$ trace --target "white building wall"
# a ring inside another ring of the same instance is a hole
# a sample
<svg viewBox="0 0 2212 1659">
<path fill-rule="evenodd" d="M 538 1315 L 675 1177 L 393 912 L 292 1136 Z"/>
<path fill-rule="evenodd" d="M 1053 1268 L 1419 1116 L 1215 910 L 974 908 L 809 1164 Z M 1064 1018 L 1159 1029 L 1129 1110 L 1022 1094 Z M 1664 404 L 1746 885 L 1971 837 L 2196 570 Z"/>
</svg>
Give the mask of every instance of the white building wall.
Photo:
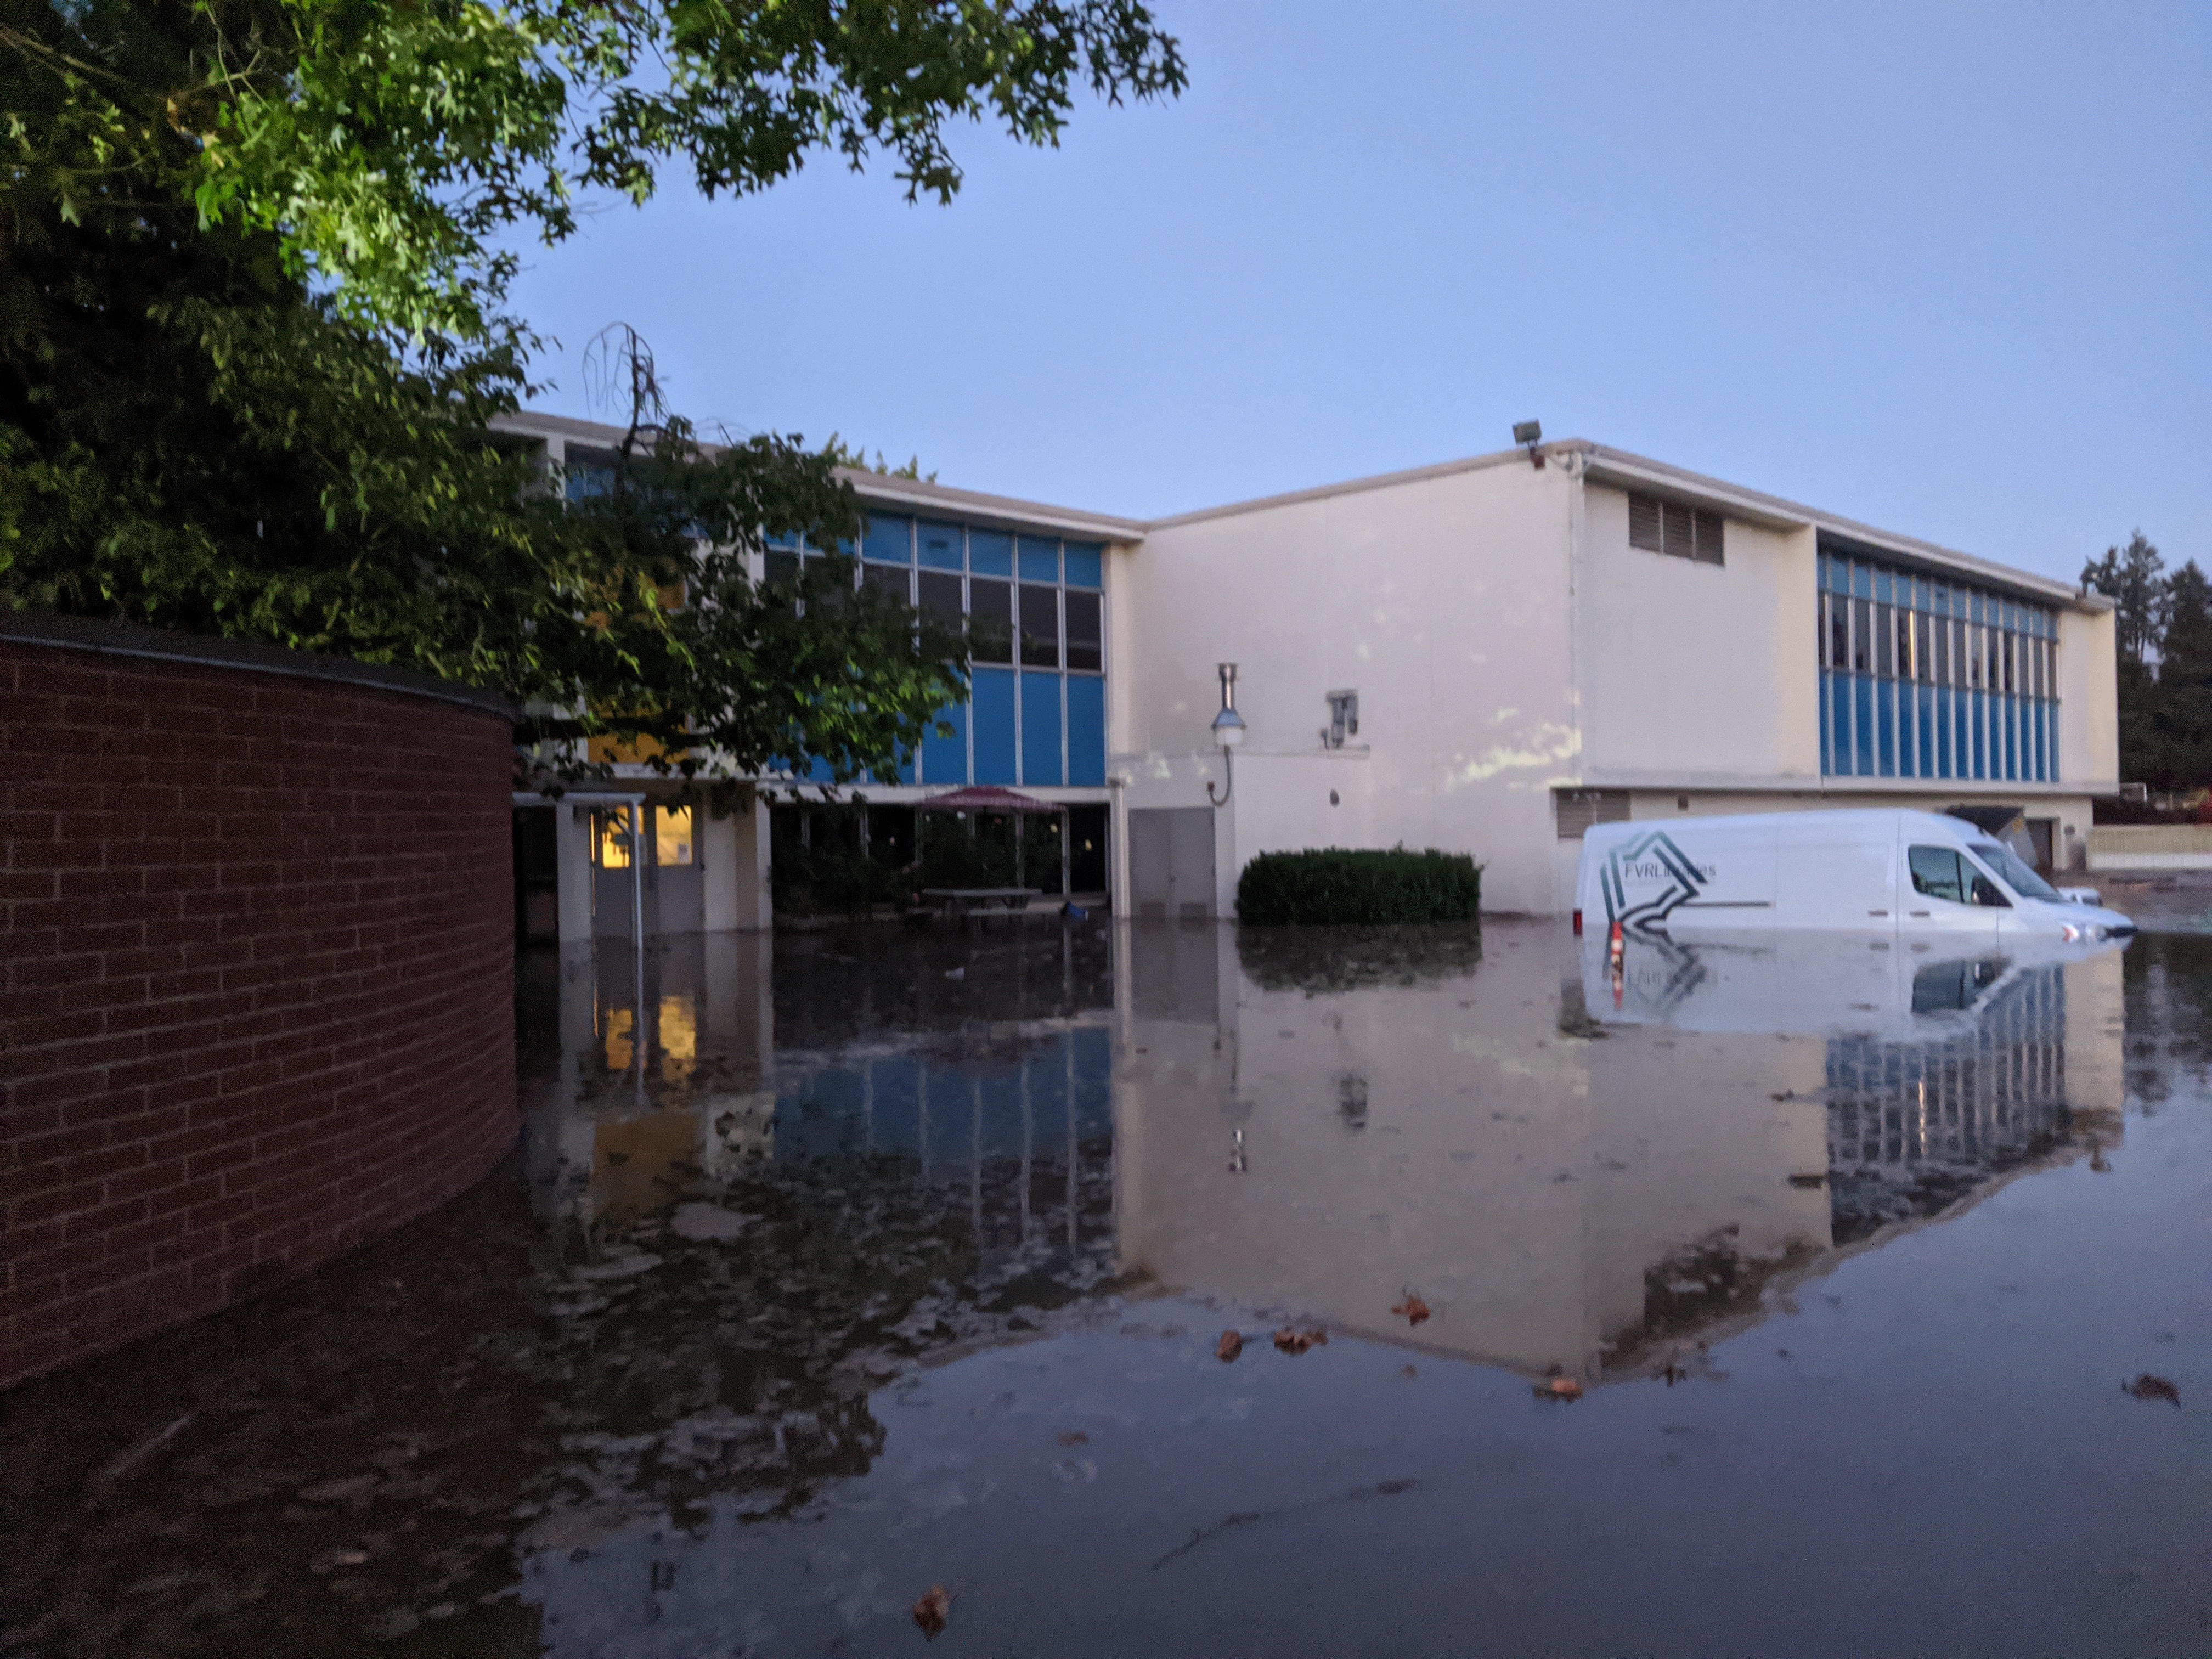
<svg viewBox="0 0 2212 1659">
<path fill-rule="evenodd" d="M 1577 604 L 1584 735 L 1582 779 L 1591 785 L 1642 782 L 1661 775 L 1684 782 L 1819 782 L 1816 547 L 1814 531 L 1774 532 L 1735 520 L 1726 525 L 1723 565 L 1704 564 L 1630 545 L 1626 492 L 1592 483 L 1586 486 Z"/>
<path fill-rule="evenodd" d="M 1315 846 L 1432 847 L 1469 853 L 1484 864 L 1486 908 L 1538 910 L 1550 908 L 1551 787 L 1572 769 L 1579 741 L 1573 701 L 1567 559 L 1573 486 L 1563 470 L 1512 461 L 1284 502 L 1158 528 L 1115 568 L 1115 675 L 1130 696 L 1127 720 L 1112 738 L 1127 807 L 1191 805 L 1221 773 L 1208 728 L 1218 707 L 1216 663 L 1239 663 L 1239 708 L 1248 725 L 1218 866 L 1224 901 L 1243 862 L 1259 852 Z M 1325 750 L 1328 691 L 1357 690 L 1362 731 L 1343 751 Z"/>
</svg>

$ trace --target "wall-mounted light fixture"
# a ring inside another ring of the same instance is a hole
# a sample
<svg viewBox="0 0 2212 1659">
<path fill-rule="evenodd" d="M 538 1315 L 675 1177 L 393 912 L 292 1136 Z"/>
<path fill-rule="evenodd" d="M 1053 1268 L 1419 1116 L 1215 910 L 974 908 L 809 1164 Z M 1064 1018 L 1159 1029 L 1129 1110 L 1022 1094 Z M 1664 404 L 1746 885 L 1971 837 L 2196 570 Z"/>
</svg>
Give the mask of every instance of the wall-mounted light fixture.
<svg viewBox="0 0 2212 1659">
<path fill-rule="evenodd" d="M 1541 422 L 1528 421 L 1516 423 L 1513 428 L 1513 442 L 1526 449 L 1533 467 L 1541 469 L 1545 465 L 1545 459 L 1538 447 L 1541 441 Z"/>
<path fill-rule="evenodd" d="M 1233 788 L 1232 751 L 1243 739 L 1247 727 L 1235 708 L 1235 690 L 1238 666 L 1234 663 L 1218 664 L 1220 685 L 1221 708 L 1212 723 L 1212 737 L 1223 753 L 1225 783 L 1217 796 L 1213 782 L 1207 781 L 1208 800 L 1217 808 L 1225 805 Z"/>
<path fill-rule="evenodd" d="M 1339 690 L 1328 692 L 1326 697 L 1329 708 L 1329 724 L 1321 733 L 1325 746 L 1332 750 L 1341 749 L 1347 739 L 1358 736 L 1358 695 L 1356 690 Z"/>
</svg>

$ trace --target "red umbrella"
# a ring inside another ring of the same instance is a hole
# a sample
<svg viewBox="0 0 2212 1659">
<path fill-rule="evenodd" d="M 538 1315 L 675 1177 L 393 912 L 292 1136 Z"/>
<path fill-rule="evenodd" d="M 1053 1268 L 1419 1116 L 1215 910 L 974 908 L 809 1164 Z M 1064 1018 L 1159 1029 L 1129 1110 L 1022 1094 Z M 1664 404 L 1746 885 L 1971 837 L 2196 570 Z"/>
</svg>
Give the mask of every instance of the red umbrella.
<svg viewBox="0 0 2212 1659">
<path fill-rule="evenodd" d="M 1060 814 L 1066 808 L 1006 787 L 992 786 L 970 786 L 915 803 L 916 811 L 949 811 L 984 814 L 1000 813 Z"/>
</svg>

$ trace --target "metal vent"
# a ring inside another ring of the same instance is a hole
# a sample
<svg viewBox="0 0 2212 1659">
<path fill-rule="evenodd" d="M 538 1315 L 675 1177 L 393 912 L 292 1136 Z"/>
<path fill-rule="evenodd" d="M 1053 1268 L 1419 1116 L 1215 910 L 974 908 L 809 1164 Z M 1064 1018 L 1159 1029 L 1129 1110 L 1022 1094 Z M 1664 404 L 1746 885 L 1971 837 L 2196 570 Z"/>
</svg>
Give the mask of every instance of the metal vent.
<svg viewBox="0 0 2212 1659">
<path fill-rule="evenodd" d="M 1633 547 L 1716 565 L 1723 564 L 1724 525 L 1723 515 L 1650 495 L 1632 493 L 1629 497 L 1630 544 Z"/>
<path fill-rule="evenodd" d="M 1557 832 L 1559 840 L 1579 840 L 1593 824 L 1627 821 L 1630 817 L 1630 793 L 1625 790 L 1559 790 L 1554 792 Z"/>
</svg>

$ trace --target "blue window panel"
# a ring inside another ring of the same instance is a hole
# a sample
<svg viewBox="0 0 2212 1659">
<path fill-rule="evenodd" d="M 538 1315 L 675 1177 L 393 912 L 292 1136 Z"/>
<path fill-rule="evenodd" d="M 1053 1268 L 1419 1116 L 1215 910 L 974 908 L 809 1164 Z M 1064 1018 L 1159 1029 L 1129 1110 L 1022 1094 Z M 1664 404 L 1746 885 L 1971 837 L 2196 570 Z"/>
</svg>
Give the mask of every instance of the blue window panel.
<svg viewBox="0 0 2212 1659">
<path fill-rule="evenodd" d="M 963 538 L 961 526 L 924 520 L 918 526 L 919 560 L 922 568 L 956 571 L 963 568 Z"/>
<path fill-rule="evenodd" d="M 1898 734 L 1898 775 L 1909 777 L 1917 775 L 1918 765 L 1915 742 L 1915 687 L 1909 681 L 1899 681 L 1896 687 Z"/>
<path fill-rule="evenodd" d="M 1820 767 L 1823 775 L 1832 774 L 1835 769 L 1833 759 L 1832 703 L 1833 676 L 1826 671 L 1821 671 L 1819 680 Z M 1071 727 L 1073 727 L 1073 707 L 1071 700 Z M 1823 555 L 1824 577 L 1826 559 Z"/>
<path fill-rule="evenodd" d="M 1979 691 L 1971 693 L 1969 718 L 1972 740 L 1972 776 L 1977 780 L 1988 778 L 1988 747 L 1986 738 L 1986 694 Z"/>
<path fill-rule="evenodd" d="M 1059 543 L 1055 540 L 1025 536 L 1019 538 L 1019 572 L 1021 580 L 1025 581 L 1057 584 L 1060 579 Z"/>
<path fill-rule="evenodd" d="M 1002 532 L 971 530 L 969 534 L 969 569 L 975 574 L 1011 578 L 1013 568 L 1013 538 Z"/>
<path fill-rule="evenodd" d="M 1869 676 L 1852 676 L 1852 709 L 1856 757 L 1855 773 L 1859 775 L 1873 775 L 1875 772 L 1874 702 L 1874 682 Z"/>
<path fill-rule="evenodd" d="M 1854 597 L 1871 599 L 1873 574 L 1870 567 L 1855 562 L 1850 568 L 1850 592 Z"/>
<path fill-rule="evenodd" d="M 1024 672 L 1021 675 L 1022 750 L 1022 782 L 1026 786 L 1060 786 L 1063 781 L 1061 735 L 1061 676 L 1056 673 Z"/>
<path fill-rule="evenodd" d="M 764 535 L 763 541 L 766 548 L 796 550 L 800 545 L 800 539 L 795 532 L 781 532 Z"/>
<path fill-rule="evenodd" d="M 933 731 L 922 738 L 921 781 L 929 785 L 963 785 L 969 782 L 967 746 L 968 708 L 964 702 L 951 704 L 939 711 L 936 718 L 952 727 L 952 736 L 940 737 Z"/>
<path fill-rule="evenodd" d="M 1892 684 L 1879 681 L 1875 685 L 1875 696 L 1878 707 L 1879 732 L 1879 767 L 1881 776 L 1897 775 L 1896 737 Z"/>
<path fill-rule="evenodd" d="M 1914 775 L 1923 778 L 1933 776 L 1932 731 L 1932 693 L 1929 688 L 1914 684 L 1905 688 L 1913 761 L 1912 770 Z"/>
<path fill-rule="evenodd" d="M 1105 782 L 1106 753 L 1104 679 L 1095 677 L 1072 674 L 1066 678 L 1069 785 L 1102 787 Z"/>
<path fill-rule="evenodd" d="M 913 520 L 902 516 L 870 515 L 864 538 L 864 558 L 869 562 L 902 564 L 912 563 Z"/>
<path fill-rule="evenodd" d="M 1103 544 L 1070 542 L 1065 545 L 1065 580 L 1067 586 L 1079 587 L 1097 588 L 1103 585 Z"/>
<path fill-rule="evenodd" d="M 1083 1140 L 1113 1133 L 1112 1055 L 1112 1032 L 1105 1027 L 1079 1027 L 1066 1035 L 1074 1059 L 1078 1133 Z"/>
<path fill-rule="evenodd" d="M 1016 765 L 1015 673 L 1012 669 L 979 666 L 973 671 L 971 701 L 974 741 L 974 781 L 978 784 L 1013 785 L 1018 781 Z"/>
<path fill-rule="evenodd" d="M 2017 781 L 2021 777 L 2020 761 L 2020 703 L 2017 698 L 2008 696 L 2004 698 L 2004 714 L 2006 775 L 2007 781 Z"/>
<path fill-rule="evenodd" d="M 1879 603 L 1891 603 L 1893 597 L 1893 581 L 1892 574 L 1885 568 L 1876 568 L 1874 575 L 1874 598 Z"/>
<path fill-rule="evenodd" d="M 1938 686 L 1932 692 L 1936 738 L 1935 755 L 1936 769 L 1934 775 L 1946 778 L 1953 776 L 1951 712 L 1951 694 L 1948 688 Z"/>
</svg>

